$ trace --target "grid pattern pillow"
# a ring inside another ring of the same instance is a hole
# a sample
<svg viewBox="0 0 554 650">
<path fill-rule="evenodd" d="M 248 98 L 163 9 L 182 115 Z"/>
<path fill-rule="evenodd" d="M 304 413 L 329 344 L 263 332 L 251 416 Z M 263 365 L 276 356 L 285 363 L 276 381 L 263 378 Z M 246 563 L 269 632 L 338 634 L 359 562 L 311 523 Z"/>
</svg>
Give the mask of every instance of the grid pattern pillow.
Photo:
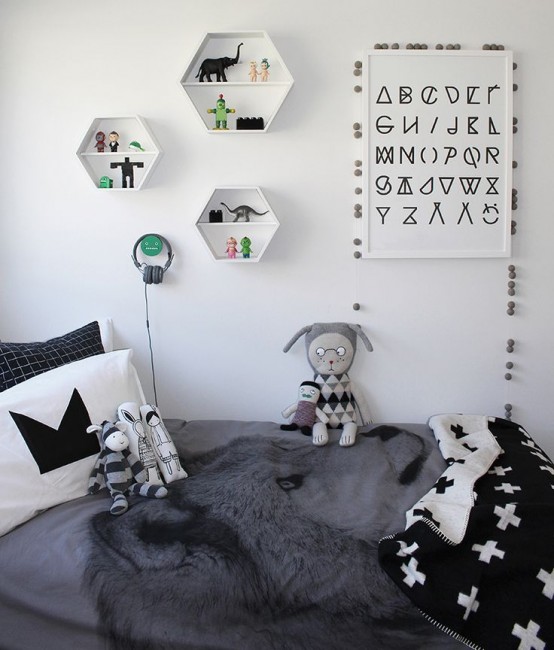
<svg viewBox="0 0 554 650">
<path fill-rule="evenodd" d="M 82 359 L 105 352 L 98 321 L 94 321 L 80 328 L 62 336 L 50 339 L 44 342 L 20 343 L 12 343 L 0 342 L 0 392 L 12 387 L 32 377 L 74 361 Z"/>
</svg>

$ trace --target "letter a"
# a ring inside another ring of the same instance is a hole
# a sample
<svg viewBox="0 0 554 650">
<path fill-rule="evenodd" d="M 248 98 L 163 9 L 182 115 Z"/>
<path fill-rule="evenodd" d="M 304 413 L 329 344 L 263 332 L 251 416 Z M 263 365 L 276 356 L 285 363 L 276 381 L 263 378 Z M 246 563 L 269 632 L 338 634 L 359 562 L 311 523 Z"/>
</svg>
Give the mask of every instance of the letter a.
<svg viewBox="0 0 554 650">
<path fill-rule="evenodd" d="M 377 99 L 376 104 L 392 104 L 392 101 L 386 86 L 383 86 L 381 90 Z M 385 96 L 385 98 L 382 97 Z"/>
</svg>

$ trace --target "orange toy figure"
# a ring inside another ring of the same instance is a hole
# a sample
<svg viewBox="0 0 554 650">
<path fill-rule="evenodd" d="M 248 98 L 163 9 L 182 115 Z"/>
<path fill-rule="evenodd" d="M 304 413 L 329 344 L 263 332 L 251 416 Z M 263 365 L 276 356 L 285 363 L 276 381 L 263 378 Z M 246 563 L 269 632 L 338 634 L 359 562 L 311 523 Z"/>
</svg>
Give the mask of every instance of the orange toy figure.
<svg viewBox="0 0 554 650">
<path fill-rule="evenodd" d="M 238 242 L 235 238 L 231 236 L 227 240 L 227 246 L 226 251 L 228 258 L 232 259 L 236 258 Z"/>
</svg>

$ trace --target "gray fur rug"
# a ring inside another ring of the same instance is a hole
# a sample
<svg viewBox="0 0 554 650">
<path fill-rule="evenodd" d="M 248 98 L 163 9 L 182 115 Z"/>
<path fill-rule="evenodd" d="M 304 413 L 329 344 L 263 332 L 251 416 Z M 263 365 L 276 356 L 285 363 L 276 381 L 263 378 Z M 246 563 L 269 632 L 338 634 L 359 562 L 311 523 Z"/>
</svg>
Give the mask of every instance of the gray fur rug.
<svg viewBox="0 0 554 650">
<path fill-rule="evenodd" d="M 389 426 L 377 428 L 361 437 L 354 447 L 346 449 L 333 444 L 317 449 L 308 439 L 273 437 L 241 437 L 186 464 L 190 478 L 169 485 L 169 497 L 163 500 L 136 499 L 127 513 L 119 518 L 102 512 L 90 521 L 90 548 L 85 587 L 96 603 L 100 625 L 111 649 L 125 650 L 357 650 L 399 648 L 407 650 L 460 647 L 426 622 L 378 566 L 377 547 L 380 538 L 404 528 L 404 512 L 431 487 L 440 472 L 429 460 L 433 444 L 408 431 Z"/>
</svg>

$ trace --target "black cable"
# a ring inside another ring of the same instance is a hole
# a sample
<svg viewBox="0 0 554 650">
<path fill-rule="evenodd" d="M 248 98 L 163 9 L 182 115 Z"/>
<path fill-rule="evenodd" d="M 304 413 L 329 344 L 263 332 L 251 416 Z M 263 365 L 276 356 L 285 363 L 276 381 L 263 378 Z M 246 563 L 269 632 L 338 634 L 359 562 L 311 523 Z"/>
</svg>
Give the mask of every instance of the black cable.
<svg viewBox="0 0 554 650">
<path fill-rule="evenodd" d="M 154 396 L 154 401 L 156 408 L 158 405 L 156 383 L 155 371 L 154 362 L 154 358 L 151 335 L 150 331 L 149 318 L 149 313 L 148 298 L 147 291 L 148 285 L 145 281 L 144 285 L 145 289 L 145 306 L 146 322 L 146 326 L 148 337 L 150 356 L 151 368 L 152 380 Z"/>
</svg>

